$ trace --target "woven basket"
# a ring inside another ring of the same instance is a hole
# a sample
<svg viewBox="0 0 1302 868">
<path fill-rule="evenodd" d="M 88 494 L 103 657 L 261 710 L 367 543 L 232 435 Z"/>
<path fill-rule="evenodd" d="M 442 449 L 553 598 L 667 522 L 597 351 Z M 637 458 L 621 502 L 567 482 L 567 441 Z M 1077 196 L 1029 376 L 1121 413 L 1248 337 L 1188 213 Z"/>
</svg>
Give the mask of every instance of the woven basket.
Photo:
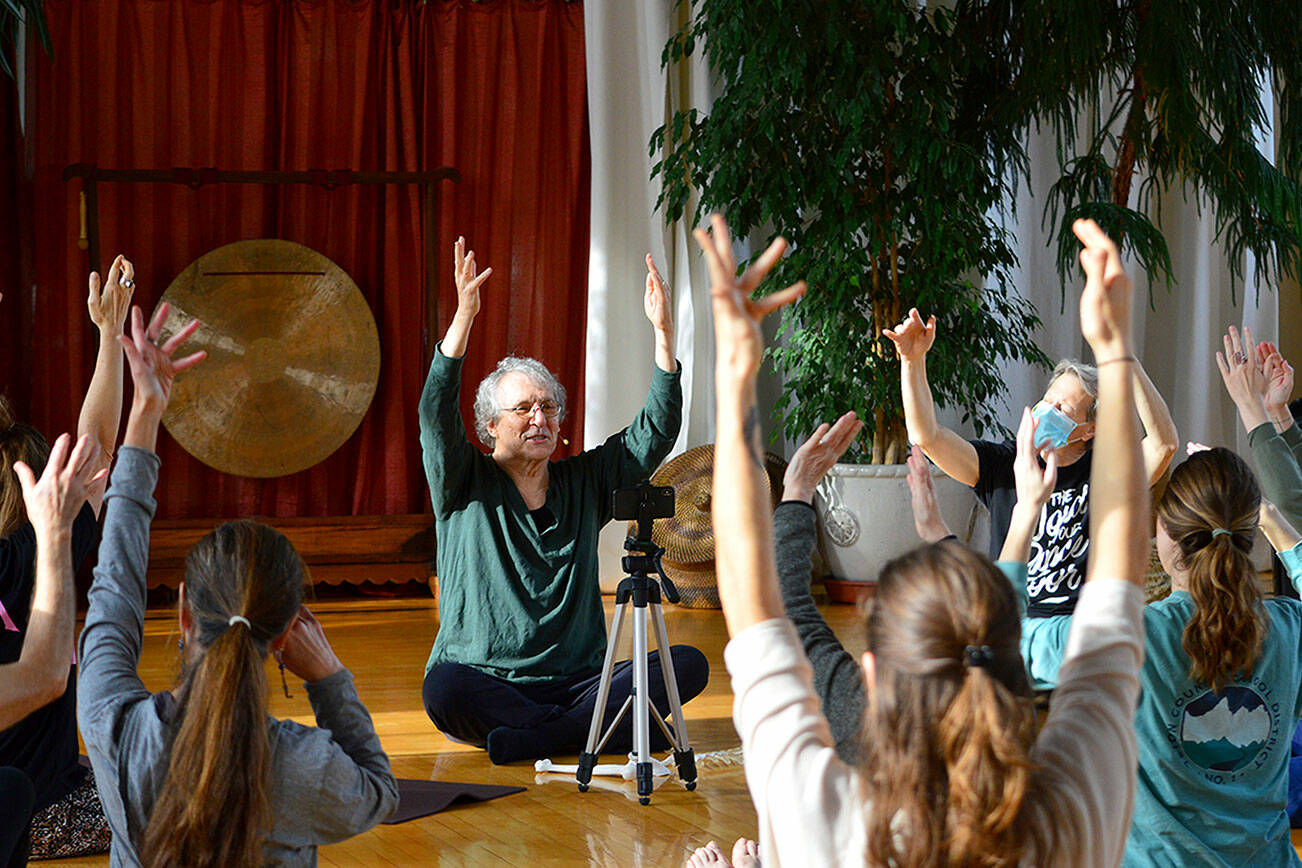
<svg viewBox="0 0 1302 868">
<path fill-rule="evenodd" d="M 1146 603 L 1152 603 L 1164 599 L 1171 594 L 1171 578 L 1164 570 L 1158 556 L 1156 544 L 1154 543 L 1151 550 L 1150 561 L 1145 577 L 1145 585 Z"/>
<path fill-rule="evenodd" d="M 666 551 L 661 559 L 664 572 L 677 588 L 680 598 L 679 605 L 688 608 L 720 608 L 714 560 L 715 549 L 711 511 L 714 450 L 713 443 L 688 450 L 662 465 L 651 478 L 652 485 L 673 487 L 675 491 L 675 516 L 654 522 L 652 540 Z M 779 491 L 786 462 L 776 455 L 765 453 L 766 479 L 772 500 L 774 491 Z M 628 525 L 630 535 L 636 531 L 635 522 Z"/>
</svg>

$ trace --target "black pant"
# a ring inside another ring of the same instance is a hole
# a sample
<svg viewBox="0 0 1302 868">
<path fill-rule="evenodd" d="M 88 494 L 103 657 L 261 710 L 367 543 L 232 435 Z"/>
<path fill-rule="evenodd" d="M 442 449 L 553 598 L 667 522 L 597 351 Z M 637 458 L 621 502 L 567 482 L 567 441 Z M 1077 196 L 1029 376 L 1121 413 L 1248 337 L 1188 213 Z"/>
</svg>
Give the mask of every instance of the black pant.
<svg viewBox="0 0 1302 868">
<path fill-rule="evenodd" d="M 524 684 L 506 681 L 462 664 L 448 663 L 434 666 L 425 676 L 422 693 L 427 714 L 439 729 L 453 739 L 489 749 L 491 759 L 497 763 L 581 752 L 585 746 L 600 679 L 600 670 L 554 681 Z M 685 703 L 703 690 L 708 680 L 708 661 L 698 649 L 677 644 L 670 649 L 681 701 Z M 607 728 L 632 689 L 633 667 L 629 660 L 615 665 L 602 729 Z M 659 712 L 670 714 L 658 650 L 648 653 L 649 696 Z M 608 753 L 627 753 L 633 746 L 632 713 L 628 713 L 603 750 Z M 657 725 L 650 723 L 654 750 L 669 747 Z"/>
<path fill-rule="evenodd" d="M 0 866 L 25 866 L 27 862 L 29 844 L 28 833 L 31 814 L 35 800 L 35 791 L 29 778 L 20 770 L 10 767 L 0 767 Z"/>
</svg>

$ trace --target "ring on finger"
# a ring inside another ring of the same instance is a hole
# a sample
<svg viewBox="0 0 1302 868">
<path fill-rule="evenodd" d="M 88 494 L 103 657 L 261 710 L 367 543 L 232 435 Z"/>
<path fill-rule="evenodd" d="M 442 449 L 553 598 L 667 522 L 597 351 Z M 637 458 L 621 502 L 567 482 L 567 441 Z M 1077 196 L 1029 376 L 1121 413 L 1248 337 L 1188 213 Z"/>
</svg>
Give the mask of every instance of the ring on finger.
<svg viewBox="0 0 1302 868">
<path fill-rule="evenodd" d="M 127 278 L 120 281 L 120 285 L 125 288 L 130 289 L 134 288 L 134 279 Z"/>
<path fill-rule="evenodd" d="M 1245 355 L 1241 352 L 1236 352 L 1234 355 L 1234 359 L 1237 364 L 1243 364 L 1246 360 Z"/>
</svg>

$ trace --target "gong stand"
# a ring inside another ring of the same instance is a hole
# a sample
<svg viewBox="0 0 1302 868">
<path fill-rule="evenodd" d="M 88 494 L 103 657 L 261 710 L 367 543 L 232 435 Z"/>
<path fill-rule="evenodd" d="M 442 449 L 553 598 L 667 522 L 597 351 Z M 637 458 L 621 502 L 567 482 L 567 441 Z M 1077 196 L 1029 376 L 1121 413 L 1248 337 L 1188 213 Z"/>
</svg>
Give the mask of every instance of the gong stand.
<svg viewBox="0 0 1302 868">
<path fill-rule="evenodd" d="M 438 333 L 437 260 L 435 221 L 437 213 L 438 185 L 441 181 L 461 182 L 460 171 L 448 166 L 425 172 L 355 172 L 350 170 L 268 171 L 221 170 L 213 168 L 128 169 L 101 169 L 93 164 L 79 163 L 66 167 L 61 176 L 65 182 L 77 178 L 83 179 L 83 189 L 79 203 L 81 232 L 78 242 L 79 249 L 88 250 L 91 270 L 100 271 L 97 186 L 100 182 L 123 183 L 162 183 L 183 185 L 194 191 L 211 184 L 314 185 L 329 190 L 352 185 L 420 185 L 424 191 L 424 220 L 423 243 L 426 266 L 426 293 L 428 312 L 424 342 L 426 362 L 432 357 L 432 337 Z"/>
</svg>

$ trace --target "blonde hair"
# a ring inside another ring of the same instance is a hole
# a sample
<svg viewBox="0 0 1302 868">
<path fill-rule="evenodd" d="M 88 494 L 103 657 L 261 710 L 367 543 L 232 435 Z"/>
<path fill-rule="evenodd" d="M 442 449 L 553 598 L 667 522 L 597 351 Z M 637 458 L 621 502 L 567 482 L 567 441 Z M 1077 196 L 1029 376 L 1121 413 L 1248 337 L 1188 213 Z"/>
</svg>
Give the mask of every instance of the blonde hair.
<svg viewBox="0 0 1302 868">
<path fill-rule="evenodd" d="M 1098 382 L 1098 367 L 1070 358 L 1059 360 L 1051 374 L 1047 389 L 1062 376 L 1069 374 L 1074 375 L 1080 383 L 1083 389 L 1092 400 L 1086 414 L 1086 421 L 1092 421 L 1096 418 L 1097 410 Z"/>
</svg>

